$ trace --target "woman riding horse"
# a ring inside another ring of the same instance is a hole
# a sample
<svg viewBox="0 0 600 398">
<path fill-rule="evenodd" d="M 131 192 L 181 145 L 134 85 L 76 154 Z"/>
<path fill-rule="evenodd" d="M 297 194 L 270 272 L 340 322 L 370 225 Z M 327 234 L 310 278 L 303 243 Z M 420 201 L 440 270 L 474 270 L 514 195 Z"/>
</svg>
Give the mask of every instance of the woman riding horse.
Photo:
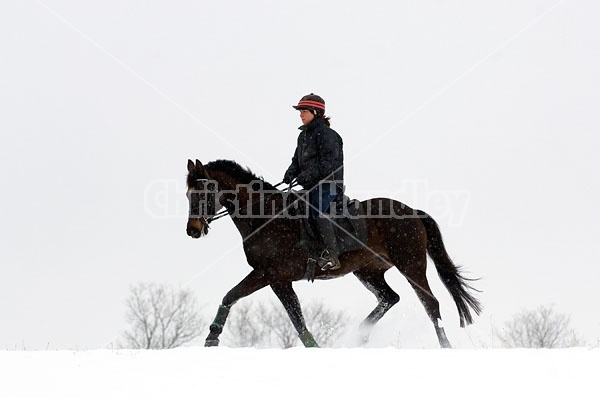
<svg viewBox="0 0 600 398">
<path fill-rule="evenodd" d="M 317 235 L 325 248 L 318 259 L 312 258 L 320 264 L 323 270 L 331 269 L 335 270 L 340 268 L 339 254 L 333 224 L 327 215 L 331 204 L 343 191 L 343 141 L 339 134 L 330 127 L 329 118 L 325 116 L 325 101 L 319 96 L 312 93 L 303 97 L 294 108 L 300 111 L 300 117 L 302 121 L 296 147 L 291 164 L 285 173 L 283 182 L 289 185 L 295 178 L 309 193 L 309 216 L 312 223 L 317 229 Z"/>
<path fill-rule="evenodd" d="M 219 214 L 229 215 L 241 236 L 246 260 L 253 270 L 224 296 L 206 339 L 205 346 L 216 346 L 232 306 L 239 300 L 269 285 L 283 305 L 303 344 L 308 347 L 319 346 L 305 324 L 293 283 L 307 278 L 307 260 L 310 254 L 303 244 L 303 220 L 295 217 L 283 217 L 289 205 L 284 193 L 233 161 L 217 160 L 204 165 L 198 160 L 189 160 L 187 182 L 190 212 L 186 230 L 190 237 L 199 238 L 207 234 L 209 223 L 221 217 Z M 471 280 L 462 276 L 459 267 L 455 266 L 446 251 L 437 223 L 426 213 L 389 198 L 373 198 L 359 203 L 366 217 L 367 239 L 361 250 L 346 252 L 340 255 L 341 268 L 323 270 L 317 266 L 313 280 L 327 280 L 353 273 L 377 299 L 377 305 L 361 324 L 361 340 L 366 343 L 371 329 L 399 300 L 399 295 L 385 282 L 384 273 L 394 267 L 405 276 L 421 301 L 433 325 L 441 347 L 451 347 L 442 325 L 439 304 L 428 284 L 426 270 L 428 253 L 441 279 L 456 303 L 461 327 L 473 322 L 471 310 L 479 314 L 482 306 L 472 292 Z M 271 216 L 254 217 L 250 215 L 267 213 Z"/>
</svg>

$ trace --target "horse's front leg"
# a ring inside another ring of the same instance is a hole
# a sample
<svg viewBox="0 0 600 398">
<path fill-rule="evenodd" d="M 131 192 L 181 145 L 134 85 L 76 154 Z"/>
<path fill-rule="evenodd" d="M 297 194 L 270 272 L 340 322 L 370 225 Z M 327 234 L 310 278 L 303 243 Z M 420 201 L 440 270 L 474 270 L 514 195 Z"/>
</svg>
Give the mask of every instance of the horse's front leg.
<svg viewBox="0 0 600 398">
<path fill-rule="evenodd" d="M 301 340 L 305 347 L 319 347 L 313 336 L 308 330 L 305 323 L 298 298 L 292 286 L 292 282 L 283 282 L 285 283 L 273 284 L 271 285 L 272 289 L 283 305 L 293 325 L 297 331 Z"/>
<path fill-rule="evenodd" d="M 219 342 L 219 337 L 222 332 L 228 316 L 230 308 L 240 299 L 247 296 L 268 285 L 262 273 L 252 271 L 237 285 L 226 294 L 223 299 L 221 304 L 218 309 L 217 314 L 213 322 L 210 326 L 210 332 L 206 339 L 205 343 L 205 347 L 218 346 Z"/>
</svg>

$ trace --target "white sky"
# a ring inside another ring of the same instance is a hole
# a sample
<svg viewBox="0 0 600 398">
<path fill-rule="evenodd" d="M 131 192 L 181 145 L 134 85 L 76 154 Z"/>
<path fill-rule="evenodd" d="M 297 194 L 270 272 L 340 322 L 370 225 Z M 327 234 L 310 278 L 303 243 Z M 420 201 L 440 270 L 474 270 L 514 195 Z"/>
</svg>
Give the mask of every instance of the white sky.
<svg viewBox="0 0 600 398">
<path fill-rule="evenodd" d="M 124 302 L 130 285 L 142 281 L 165 282 L 192 288 L 211 319 L 223 295 L 250 271 L 241 251 L 241 240 L 229 219 L 215 223 L 207 239 L 191 240 L 185 233 L 187 209 L 183 192 L 187 159 L 233 159 L 274 183 L 280 181 L 293 153 L 299 120 L 291 106 L 303 95 L 314 91 L 325 98 L 333 126 L 345 140 L 347 194 L 355 198 L 389 196 L 431 213 L 439 222 L 450 256 L 480 278 L 485 314 L 468 330 L 459 330 L 456 309 L 430 263 L 429 280 L 439 301 L 451 343 L 464 347 L 486 347 L 495 344 L 491 331 L 520 309 L 554 303 L 559 311 L 571 314 L 572 326 L 593 343 L 600 337 L 597 243 L 600 226 L 598 161 L 600 38 L 597 17 L 600 5 L 592 0 L 479 2 L 407 1 L 282 2 L 110 1 L 93 4 L 65 0 L 9 1 L 0 4 L 0 292 L 0 348 L 99 348 L 111 342 L 125 325 Z M 402 299 L 374 331 L 381 345 L 398 344 L 409 347 L 437 347 L 437 340 L 421 305 L 403 277 L 391 269 L 386 277 Z M 333 281 L 295 284 L 302 301 L 321 299 L 361 320 L 374 307 L 375 299 L 353 276 Z M 255 297 L 269 300 L 274 295 L 267 289 Z"/>
</svg>

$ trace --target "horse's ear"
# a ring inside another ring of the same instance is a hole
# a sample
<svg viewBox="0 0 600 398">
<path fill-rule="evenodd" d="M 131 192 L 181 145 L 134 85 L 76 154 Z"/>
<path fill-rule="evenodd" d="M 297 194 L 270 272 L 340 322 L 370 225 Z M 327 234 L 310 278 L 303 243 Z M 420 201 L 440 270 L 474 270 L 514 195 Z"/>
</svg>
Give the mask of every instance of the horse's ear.
<svg viewBox="0 0 600 398">
<path fill-rule="evenodd" d="M 195 168 L 194 163 L 191 159 L 188 159 L 187 168 L 189 170 L 187 171 L 191 173 L 194 169 Z"/>
<path fill-rule="evenodd" d="M 195 166 L 199 171 L 203 171 L 204 169 L 202 164 L 197 158 L 196 161 Z"/>
</svg>

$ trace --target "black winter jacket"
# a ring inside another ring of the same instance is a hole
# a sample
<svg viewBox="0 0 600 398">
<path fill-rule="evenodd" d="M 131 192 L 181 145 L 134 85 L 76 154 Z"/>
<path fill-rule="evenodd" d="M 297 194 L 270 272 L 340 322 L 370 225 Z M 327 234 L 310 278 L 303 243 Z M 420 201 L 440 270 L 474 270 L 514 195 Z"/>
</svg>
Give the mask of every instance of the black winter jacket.
<svg viewBox="0 0 600 398">
<path fill-rule="evenodd" d="M 329 127 L 328 120 L 321 118 L 316 118 L 307 125 L 299 128 L 302 132 L 298 136 L 296 149 L 291 164 L 285 174 L 289 179 L 297 178 L 299 183 L 306 189 L 310 189 L 323 180 L 329 180 L 336 181 L 339 187 L 343 189 L 343 141 L 339 134 Z"/>
</svg>

